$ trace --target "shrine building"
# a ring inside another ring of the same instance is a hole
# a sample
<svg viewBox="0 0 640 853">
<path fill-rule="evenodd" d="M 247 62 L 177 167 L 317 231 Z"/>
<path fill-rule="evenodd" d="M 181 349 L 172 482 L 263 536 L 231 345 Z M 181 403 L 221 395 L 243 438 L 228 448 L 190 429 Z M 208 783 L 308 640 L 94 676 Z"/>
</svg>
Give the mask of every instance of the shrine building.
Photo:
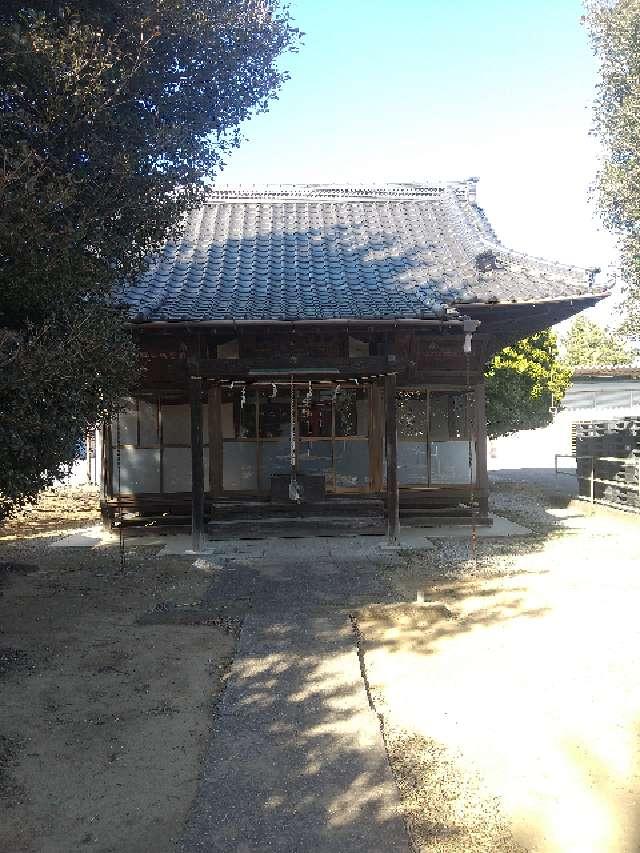
<svg viewBox="0 0 640 853">
<path fill-rule="evenodd" d="M 484 372 L 487 361 L 501 348 L 594 305 L 606 292 L 595 284 L 596 271 L 547 261 L 510 250 L 501 245 L 475 198 L 476 180 L 458 182 L 370 186 L 300 185 L 212 190 L 205 205 L 187 216 L 180 239 L 167 243 L 140 279 L 125 288 L 119 298 L 126 305 L 135 338 L 143 354 L 144 371 L 120 415 L 104 428 L 102 446 L 102 507 L 105 518 L 133 525 L 192 526 L 196 546 L 203 536 L 224 538 L 244 535 L 383 532 L 397 538 L 398 524 L 489 523 Z"/>
</svg>

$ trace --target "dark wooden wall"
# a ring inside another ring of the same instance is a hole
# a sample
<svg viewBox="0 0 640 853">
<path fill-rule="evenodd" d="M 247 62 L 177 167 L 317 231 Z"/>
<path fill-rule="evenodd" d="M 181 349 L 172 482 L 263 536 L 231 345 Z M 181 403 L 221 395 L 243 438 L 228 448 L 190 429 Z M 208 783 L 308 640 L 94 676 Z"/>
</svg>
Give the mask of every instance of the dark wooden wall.
<svg viewBox="0 0 640 853">
<path fill-rule="evenodd" d="M 137 334 L 143 362 L 143 377 L 140 390 L 186 390 L 188 377 L 195 373 L 209 379 L 248 378 L 254 369 L 276 369 L 284 374 L 290 368 L 303 378 L 305 365 L 314 367 L 309 376 L 316 375 L 320 378 L 382 377 L 390 372 L 396 372 L 399 386 L 430 383 L 463 386 L 475 384 L 481 380 L 484 364 L 491 347 L 486 335 L 476 334 L 472 356 L 466 357 L 463 351 L 463 336 L 458 327 L 421 329 L 400 328 L 387 330 L 338 328 L 299 330 L 268 329 L 237 332 L 238 359 L 218 359 L 218 345 L 234 339 L 228 331 L 221 333 L 213 330 L 181 329 L 173 331 L 169 325 L 166 331 L 140 329 Z M 368 344 L 369 356 L 349 357 L 349 337 Z M 316 372 L 324 366 L 341 369 L 322 377 Z"/>
</svg>

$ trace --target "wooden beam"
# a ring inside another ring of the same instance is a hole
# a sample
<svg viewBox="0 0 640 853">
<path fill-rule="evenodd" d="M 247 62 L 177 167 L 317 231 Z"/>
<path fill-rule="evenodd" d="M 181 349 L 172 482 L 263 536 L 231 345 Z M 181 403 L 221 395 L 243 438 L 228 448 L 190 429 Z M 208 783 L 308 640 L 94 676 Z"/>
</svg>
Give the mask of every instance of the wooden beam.
<svg viewBox="0 0 640 853">
<path fill-rule="evenodd" d="M 271 378 L 297 376 L 303 379 L 316 377 L 343 380 L 356 377 L 384 375 L 388 370 L 398 370 L 402 365 L 390 364 L 384 356 L 355 358 L 331 357 L 315 358 L 303 355 L 291 357 L 228 359 L 205 359 L 190 366 L 185 358 L 162 358 L 151 355 L 145 361 L 141 386 L 151 389 L 183 387 L 190 372 L 195 373 L 206 379 L 245 379 L 258 381 L 263 377 L 267 382 Z"/>
<path fill-rule="evenodd" d="M 475 386 L 475 408 L 476 438 L 476 479 L 478 494 L 479 511 L 481 515 L 488 515 L 489 484 L 487 460 L 487 429 L 485 395 L 485 384 L 484 380 Z"/>
<path fill-rule="evenodd" d="M 236 359 L 203 359 L 199 364 L 199 373 L 202 377 L 215 379 L 243 377 L 251 379 L 269 378 L 273 376 L 289 377 L 290 375 L 309 376 L 317 375 L 324 377 L 334 376 L 348 379 L 352 376 L 375 375 L 383 374 L 389 370 L 398 370 L 398 364 L 390 365 L 386 357 L 374 356 L 348 359 L 328 356 L 321 358 L 303 356 L 290 358 L 277 357 L 266 359 L 258 358 Z"/>
<path fill-rule="evenodd" d="M 387 500 L 388 534 L 389 544 L 399 545 L 400 522 L 399 517 L 399 493 L 397 463 L 397 409 L 396 386 L 396 374 L 390 374 L 385 377 L 386 431 L 387 479 Z"/>
<path fill-rule="evenodd" d="M 221 495 L 223 490 L 223 440 L 221 416 L 222 395 L 220 385 L 209 384 L 208 393 L 208 416 L 209 450 L 209 493 L 214 497 Z"/>
<path fill-rule="evenodd" d="M 197 553 L 201 550 L 204 527 L 204 476 L 202 422 L 202 379 L 198 377 L 190 377 L 189 386 L 191 409 L 191 446 L 192 468 L 192 550 Z"/>
<path fill-rule="evenodd" d="M 330 379 L 343 382 L 350 378 L 377 377 L 392 371 L 403 377 L 403 384 L 409 385 L 413 382 L 445 380 L 464 383 L 467 369 L 460 358 L 458 364 L 446 364 L 441 360 L 422 365 L 410 365 L 405 361 L 389 362 L 385 356 L 374 356 L 355 359 L 331 358 L 315 359 L 300 355 L 295 361 L 286 358 L 262 359 L 206 359 L 191 371 L 211 380 L 223 380 L 242 379 L 256 382 L 274 379 L 286 380 L 292 375 L 303 381 L 309 378 Z M 183 389 L 189 375 L 187 363 L 184 359 L 151 358 L 147 360 L 141 384 L 142 388 L 154 391 Z M 483 359 L 474 358 L 469 379 L 475 384 L 482 376 Z M 492 340 L 486 349 L 492 352 L 499 348 Z"/>
</svg>

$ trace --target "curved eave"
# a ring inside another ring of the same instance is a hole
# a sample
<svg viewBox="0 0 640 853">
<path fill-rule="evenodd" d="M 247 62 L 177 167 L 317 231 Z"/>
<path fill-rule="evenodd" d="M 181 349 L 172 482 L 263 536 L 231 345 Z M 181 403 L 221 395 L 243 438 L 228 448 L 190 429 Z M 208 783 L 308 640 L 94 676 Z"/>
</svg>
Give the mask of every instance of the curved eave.
<svg viewBox="0 0 640 853">
<path fill-rule="evenodd" d="M 128 325 L 137 328 L 191 327 L 208 328 L 222 327 L 295 326 L 352 326 L 453 325 L 460 324 L 464 316 L 469 314 L 475 318 L 480 313 L 485 315 L 486 319 L 515 311 L 519 314 L 545 309 L 546 312 L 552 312 L 555 307 L 561 315 L 557 322 L 586 308 L 611 295 L 611 290 L 597 293 L 579 294 L 550 299 L 546 298 L 525 301 L 453 302 L 449 307 L 446 315 L 442 314 L 429 317 L 353 317 L 272 319 L 268 318 L 250 319 L 214 319 L 208 320 L 181 318 L 177 319 L 140 319 L 130 318 Z"/>
<path fill-rule="evenodd" d="M 492 348 L 495 352 L 507 345 L 549 328 L 591 307 L 611 293 L 605 292 L 596 294 L 584 294 L 560 298 L 523 302 L 494 303 L 490 305 L 479 303 L 458 306 L 466 314 L 480 323 L 479 332 L 493 341 Z"/>
<path fill-rule="evenodd" d="M 467 309 L 479 309 L 477 308 L 490 309 L 496 307 L 512 306 L 533 307 L 541 305 L 557 305 L 572 304 L 578 302 L 588 302 L 595 304 L 603 299 L 612 295 L 612 290 L 580 293 L 559 297 L 522 300 L 518 300 L 482 302 L 482 301 L 473 302 L 457 301 L 452 302 L 452 306 L 463 312 Z"/>
</svg>

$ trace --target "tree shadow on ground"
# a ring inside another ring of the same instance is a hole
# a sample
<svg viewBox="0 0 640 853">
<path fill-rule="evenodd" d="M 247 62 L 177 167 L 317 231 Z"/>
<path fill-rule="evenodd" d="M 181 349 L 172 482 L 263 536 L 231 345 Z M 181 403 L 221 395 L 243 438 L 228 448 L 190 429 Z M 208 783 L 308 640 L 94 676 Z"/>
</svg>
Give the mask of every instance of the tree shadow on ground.
<svg viewBox="0 0 640 853">
<path fill-rule="evenodd" d="M 468 586 L 453 593 L 449 591 L 420 602 L 386 605 L 364 608 L 357 613 L 358 622 L 367 636 L 367 650 L 384 648 L 391 653 L 401 654 L 410 652 L 425 655 L 437 653 L 440 643 L 483 628 L 489 628 L 511 620 L 539 618 L 548 612 L 549 608 L 527 606 L 525 595 L 514 589 L 505 595 L 504 591 L 492 590 L 473 590 Z M 491 601 L 480 601 L 479 597 L 492 597 Z"/>
<path fill-rule="evenodd" d="M 239 851 L 339 850 L 343 853 L 408 850 L 396 810 L 396 791 L 390 780 L 387 758 L 380 748 L 380 721 L 367 703 L 348 614 L 375 607 L 378 616 L 389 623 L 385 644 L 429 655 L 437 642 L 493 625 L 541 616 L 544 610 L 527 605 L 525 593 L 529 577 L 549 570 L 509 571 L 468 577 L 471 543 L 437 542 L 435 550 L 409 556 L 403 553 L 379 558 L 314 558 L 292 541 L 290 556 L 278 564 L 230 562 L 214 573 L 212 584 L 202 600 L 202 608 L 224 608 L 234 602 L 247 612 L 239 650 L 218 715 L 204 765 L 200 790 L 183 839 L 182 850 Z M 517 550 L 521 554 L 537 554 L 554 531 L 550 528 L 535 536 L 516 540 L 483 540 L 478 547 L 481 563 Z M 434 831 L 443 838 L 455 835 L 455 827 L 434 822 Z M 101 549 L 112 560 L 117 559 L 117 549 Z M 398 578 L 412 564 L 405 583 Z M 425 602 L 415 603 L 418 590 Z"/>
<path fill-rule="evenodd" d="M 250 614 L 245 623 L 239 654 L 234 664 L 207 755 L 200 791 L 180 850 L 251 851 L 333 850 L 348 853 L 365 849 L 371 853 L 408 850 L 404 827 L 397 809 L 397 795 L 380 738 L 379 720 L 367 704 L 347 614 L 341 610 L 328 613 L 323 609 L 289 614 Z"/>
<path fill-rule="evenodd" d="M 438 578 L 433 575 L 434 552 L 422 554 L 431 582 L 423 603 L 408 601 L 393 575 L 407 558 L 402 554 L 389 557 L 384 567 L 373 559 L 307 559 L 295 552 L 275 568 L 261 563 L 227 565 L 215 578 L 206 599 L 220 608 L 232 596 L 242 596 L 251 606 L 243 628 L 240 645 L 206 759 L 201 789 L 183 840 L 182 851 L 324 850 L 408 850 L 397 822 L 395 788 L 390 783 L 386 754 L 381 750 L 380 721 L 368 704 L 349 617 L 359 623 L 369 614 L 385 627 L 381 643 L 392 650 L 431 654 L 439 641 L 518 618 L 534 619 L 545 611 L 526 605 L 526 587 L 509 575 L 506 586 L 495 578 Z M 458 829 L 434 823 L 432 832 L 451 841 Z"/>
</svg>

